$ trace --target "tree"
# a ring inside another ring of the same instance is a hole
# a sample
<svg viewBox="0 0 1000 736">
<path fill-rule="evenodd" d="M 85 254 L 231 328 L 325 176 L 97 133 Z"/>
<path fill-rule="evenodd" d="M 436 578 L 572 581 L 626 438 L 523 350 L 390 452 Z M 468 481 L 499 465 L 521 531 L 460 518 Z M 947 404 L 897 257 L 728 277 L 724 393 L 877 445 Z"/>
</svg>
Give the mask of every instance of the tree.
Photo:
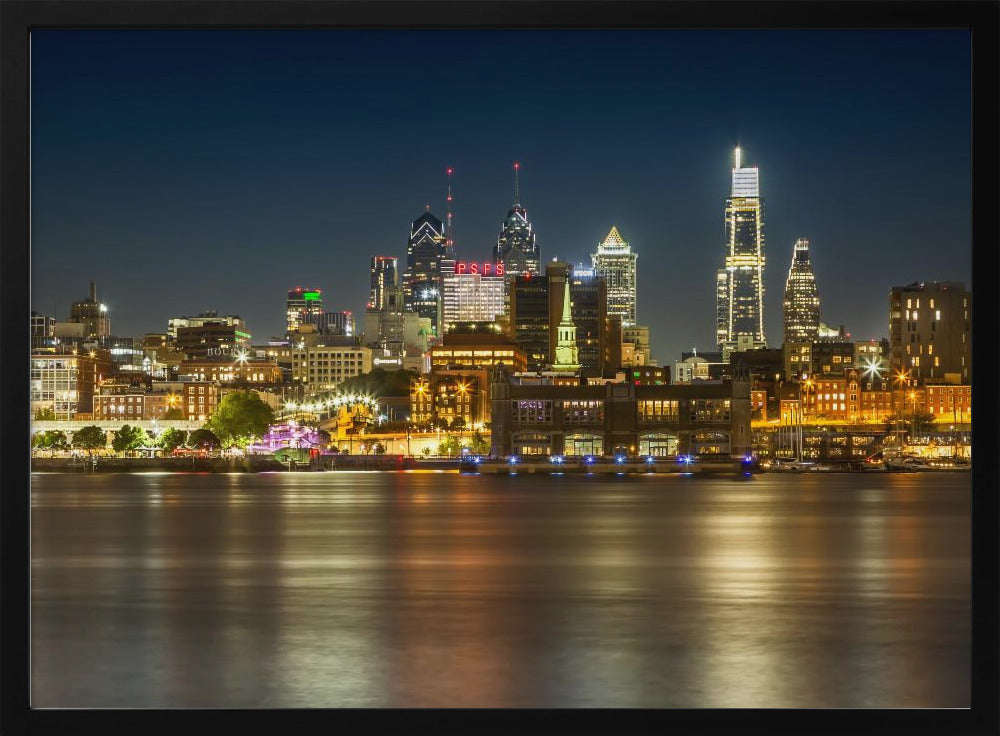
<svg viewBox="0 0 1000 736">
<path fill-rule="evenodd" d="M 425 457 L 430 455 L 431 453 L 431 448 L 427 446 L 426 446 L 422 449 L 422 453 Z"/>
<path fill-rule="evenodd" d="M 112 447 L 115 452 L 127 453 L 152 444 L 151 439 L 145 431 L 140 427 L 132 427 L 126 424 L 117 431 L 112 439 Z"/>
<path fill-rule="evenodd" d="M 69 442 L 65 433 L 59 430 L 50 430 L 43 432 L 39 432 L 32 436 L 32 446 L 41 449 L 63 449 L 69 446 Z"/>
<path fill-rule="evenodd" d="M 172 407 L 167 409 L 162 418 L 165 420 L 183 420 L 184 416 L 183 412 L 180 408 L 176 407 Z"/>
<path fill-rule="evenodd" d="M 461 445 L 457 437 L 453 435 L 449 435 L 439 444 L 439 454 L 447 456 L 457 456 L 461 450 Z"/>
<path fill-rule="evenodd" d="M 158 440 L 158 444 L 166 454 L 170 454 L 178 447 L 184 444 L 187 438 L 187 432 L 173 428 L 168 428 L 162 432 Z"/>
<path fill-rule="evenodd" d="M 38 421 L 51 421 L 57 419 L 54 412 L 51 408 L 45 407 L 38 410 L 34 415 L 34 419 Z"/>
<path fill-rule="evenodd" d="M 453 417 L 451 424 L 451 428 L 456 430 L 460 430 L 465 428 L 466 423 L 464 418 L 460 416 Z"/>
<path fill-rule="evenodd" d="M 274 420 L 273 410 L 254 392 L 240 390 L 226 394 L 213 413 L 206 426 L 218 439 L 225 446 L 248 443 L 251 438 L 262 437 Z"/>
<path fill-rule="evenodd" d="M 374 454 L 379 455 L 384 455 L 386 452 L 386 446 L 381 442 L 376 442 L 373 447 Z"/>
<path fill-rule="evenodd" d="M 188 447 L 210 450 L 220 447 L 220 440 L 210 429 L 202 428 L 193 431 L 189 434 L 187 443 Z"/>
<path fill-rule="evenodd" d="M 106 447 L 107 440 L 105 431 L 96 425 L 87 425 L 74 433 L 72 443 L 73 447 L 90 451 Z"/>
<path fill-rule="evenodd" d="M 476 455 L 488 454 L 490 449 L 490 443 L 479 430 L 473 433 L 470 445 L 470 451 Z"/>
<path fill-rule="evenodd" d="M 933 426 L 934 420 L 934 414 L 923 411 L 918 411 L 910 415 L 910 425 L 912 434 L 919 433 Z"/>
</svg>

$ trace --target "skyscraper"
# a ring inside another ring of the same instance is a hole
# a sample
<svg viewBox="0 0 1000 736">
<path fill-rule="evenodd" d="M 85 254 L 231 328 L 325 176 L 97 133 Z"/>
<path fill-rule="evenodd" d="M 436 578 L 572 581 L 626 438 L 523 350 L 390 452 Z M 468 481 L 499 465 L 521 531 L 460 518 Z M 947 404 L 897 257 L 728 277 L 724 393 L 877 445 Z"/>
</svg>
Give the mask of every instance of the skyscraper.
<svg viewBox="0 0 1000 736">
<path fill-rule="evenodd" d="M 477 273 L 444 273 L 442 280 L 442 335 L 448 332 L 456 322 L 494 322 L 498 317 L 503 315 L 504 307 L 503 291 L 504 277 Z"/>
<path fill-rule="evenodd" d="M 323 314 L 322 290 L 298 287 L 288 291 L 286 304 L 287 326 L 287 332 L 294 332 L 301 324 L 312 323 Z"/>
<path fill-rule="evenodd" d="M 373 309 L 382 309 L 385 301 L 385 292 L 388 287 L 398 285 L 398 277 L 397 258 L 393 256 L 373 256 L 371 260 L 370 273 L 370 293 L 367 307 Z"/>
<path fill-rule="evenodd" d="M 422 317 L 430 319 L 432 335 L 439 336 L 439 325 L 441 281 L 441 262 L 446 254 L 446 237 L 443 223 L 428 210 L 424 214 L 412 223 L 407 248 L 407 265 L 403 281 L 404 302 L 406 309 L 417 313 Z"/>
<path fill-rule="evenodd" d="M 629 327 L 636 324 L 636 268 L 637 254 L 633 253 L 628 242 L 623 239 L 616 226 L 612 226 L 604 241 L 598 244 L 597 253 L 591 255 L 594 270 L 597 276 L 605 280 L 607 291 L 607 315 L 620 317 L 623 327 Z"/>
<path fill-rule="evenodd" d="M 800 237 L 794 244 L 792 260 L 785 286 L 783 309 L 784 335 L 784 342 L 803 341 L 811 341 L 818 338 L 820 319 L 820 301 L 809 254 L 809 240 Z"/>
<path fill-rule="evenodd" d="M 521 205 L 519 193 L 519 163 L 514 163 L 514 202 L 501 226 L 500 232 L 494 251 L 494 262 L 504 264 L 509 281 L 520 275 L 538 275 L 540 271 L 539 261 L 540 253 L 532 227 L 527 218 L 526 211 Z"/>
<path fill-rule="evenodd" d="M 735 150 L 735 164 L 732 170 L 731 196 L 726 200 L 725 215 L 727 246 L 724 268 L 718 272 L 716 284 L 717 296 L 717 340 L 725 361 L 732 351 L 766 347 L 763 300 L 764 295 L 763 274 L 765 264 L 763 222 L 763 201 L 760 195 L 758 167 L 741 167 L 741 151 L 738 146 Z"/>
</svg>

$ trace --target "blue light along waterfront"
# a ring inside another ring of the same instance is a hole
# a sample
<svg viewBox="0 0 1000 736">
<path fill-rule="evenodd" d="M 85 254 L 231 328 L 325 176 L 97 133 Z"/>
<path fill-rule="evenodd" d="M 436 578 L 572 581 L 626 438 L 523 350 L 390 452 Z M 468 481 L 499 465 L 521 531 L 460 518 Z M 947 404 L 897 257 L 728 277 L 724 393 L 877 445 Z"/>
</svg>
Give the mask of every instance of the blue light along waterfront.
<svg viewBox="0 0 1000 736">
<path fill-rule="evenodd" d="M 436 472 L 312 474 L 33 474 L 32 479 L 32 703 L 34 707 L 887 707 L 968 707 L 970 691 L 970 480 L 968 474 L 765 475 L 751 479 L 667 477 L 492 477 Z"/>
</svg>

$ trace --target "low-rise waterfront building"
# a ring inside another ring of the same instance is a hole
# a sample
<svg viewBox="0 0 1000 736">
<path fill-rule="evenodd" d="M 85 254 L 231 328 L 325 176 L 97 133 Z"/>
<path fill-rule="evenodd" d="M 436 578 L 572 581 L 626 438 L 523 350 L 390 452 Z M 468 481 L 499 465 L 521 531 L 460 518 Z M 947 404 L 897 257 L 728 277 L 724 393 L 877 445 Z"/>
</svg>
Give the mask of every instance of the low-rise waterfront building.
<svg viewBox="0 0 1000 736">
<path fill-rule="evenodd" d="M 654 456 L 693 455 L 742 457 L 750 452 L 750 378 L 743 372 L 733 381 L 684 385 L 636 385 L 631 382 L 573 386 L 516 384 L 501 369 L 493 377 L 491 390 L 492 452 L 493 456 L 526 455 L 650 455 Z"/>
</svg>

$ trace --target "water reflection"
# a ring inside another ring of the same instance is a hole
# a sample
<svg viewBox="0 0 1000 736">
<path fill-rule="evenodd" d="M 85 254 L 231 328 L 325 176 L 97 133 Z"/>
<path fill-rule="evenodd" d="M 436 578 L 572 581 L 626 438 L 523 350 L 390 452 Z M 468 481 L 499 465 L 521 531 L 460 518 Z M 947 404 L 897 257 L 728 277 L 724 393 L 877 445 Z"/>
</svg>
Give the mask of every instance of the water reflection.
<svg viewBox="0 0 1000 736">
<path fill-rule="evenodd" d="M 768 476 L 745 482 L 688 478 L 496 478 L 452 473 L 382 473 L 33 476 L 32 702 L 39 707 L 271 707 L 342 706 L 413 707 L 762 707 L 967 706 L 969 696 L 969 495 L 968 476 Z"/>
</svg>

